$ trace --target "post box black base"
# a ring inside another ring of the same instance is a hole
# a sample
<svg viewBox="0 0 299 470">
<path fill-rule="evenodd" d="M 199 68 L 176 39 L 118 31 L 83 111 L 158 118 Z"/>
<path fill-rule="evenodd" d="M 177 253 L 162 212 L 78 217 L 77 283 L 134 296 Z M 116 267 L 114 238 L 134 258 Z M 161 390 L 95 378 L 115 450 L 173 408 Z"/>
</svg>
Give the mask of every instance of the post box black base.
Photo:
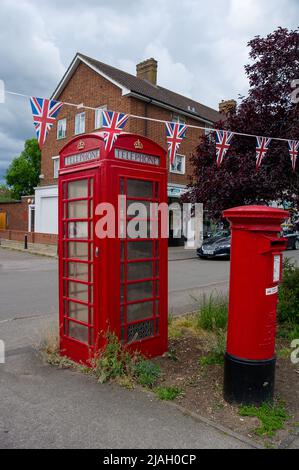
<svg viewBox="0 0 299 470">
<path fill-rule="evenodd" d="M 269 402 L 273 402 L 275 375 L 275 370 L 276 358 L 262 361 L 253 361 L 237 358 L 227 353 L 225 355 L 224 378 L 224 398 L 227 402 L 232 403 L 248 405 L 259 405 L 265 401 Z"/>
</svg>

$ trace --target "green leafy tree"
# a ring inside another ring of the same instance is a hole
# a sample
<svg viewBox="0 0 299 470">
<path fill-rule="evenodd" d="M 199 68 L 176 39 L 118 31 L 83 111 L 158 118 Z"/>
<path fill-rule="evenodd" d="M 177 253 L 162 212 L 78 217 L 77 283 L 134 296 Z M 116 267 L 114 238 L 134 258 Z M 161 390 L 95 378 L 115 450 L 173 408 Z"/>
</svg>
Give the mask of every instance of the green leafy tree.
<svg viewBox="0 0 299 470">
<path fill-rule="evenodd" d="M 3 202 L 8 201 L 12 199 L 12 195 L 10 189 L 4 184 L 0 184 L 0 202 Z"/>
<path fill-rule="evenodd" d="M 14 158 L 8 169 L 5 177 L 7 184 L 11 190 L 12 197 L 18 199 L 25 195 L 31 195 L 34 191 L 34 187 L 38 185 L 40 172 L 41 158 L 41 153 L 38 144 L 37 139 L 34 138 L 26 140 L 24 148 L 19 157 Z"/>
</svg>

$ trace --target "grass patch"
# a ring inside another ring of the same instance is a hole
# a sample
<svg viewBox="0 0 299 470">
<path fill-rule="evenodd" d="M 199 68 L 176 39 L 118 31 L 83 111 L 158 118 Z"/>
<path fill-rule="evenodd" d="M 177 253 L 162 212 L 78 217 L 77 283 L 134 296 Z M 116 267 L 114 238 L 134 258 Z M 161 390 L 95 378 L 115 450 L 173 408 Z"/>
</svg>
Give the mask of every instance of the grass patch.
<svg viewBox="0 0 299 470">
<path fill-rule="evenodd" d="M 199 312 L 196 315 L 197 323 L 197 327 L 210 331 L 215 331 L 219 329 L 225 329 L 227 325 L 228 309 L 228 300 L 226 296 L 220 295 L 216 295 L 212 293 L 209 296 L 203 295 L 202 298 Z"/>
<path fill-rule="evenodd" d="M 176 317 L 172 317 L 168 324 L 168 334 L 169 338 L 178 338 L 183 337 L 186 333 L 193 334 L 198 334 L 197 320 L 195 314 L 188 314 L 182 316 Z"/>
<path fill-rule="evenodd" d="M 255 434 L 259 436 L 264 436 L 273 437 L 276 431 L 283 428 L 285 422 L 289 417 L 286 411 L 284 403 L 281 401 L 277 403 L 272 405 L 267 403 L 263 403 L 260 407 L 252 406 L 241 406 L 239 410 L 240 416 L 257 417 L 260 421 L 261 425 L 254 429 Z"/>
<path fill-rule="evenodd" d="M 164 386 L 160 386 L 155 389 L 155 392 L 157 396 L 160 400 L 164 400 L 171 401 L 175 399 L 183 394 L 183 390 L 182 389 L 178 387 Z"/>
</svg>

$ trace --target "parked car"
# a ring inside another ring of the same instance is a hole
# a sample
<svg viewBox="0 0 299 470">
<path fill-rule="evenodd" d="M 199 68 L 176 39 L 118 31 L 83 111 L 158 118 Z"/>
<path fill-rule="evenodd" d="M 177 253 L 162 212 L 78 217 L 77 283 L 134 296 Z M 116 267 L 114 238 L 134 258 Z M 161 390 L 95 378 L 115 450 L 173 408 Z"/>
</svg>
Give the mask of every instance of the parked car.
<svg viewBox="0 0 299 470">
<path fill-rule="evenodd" d="M 212 239 L 217 238 L 226 237 L 230 235 L 230 231 L 228 230 L 222 229 L 215 232 L 206 232 L 203 237 L 205 241 L 208 239 Z"/>
<path fill-rule="evenodd" d="M 298 232 L 295 232 L 291 230 L 283 230 L 282 234 L 280 234 L 288 240 L 287 249 L 295 250 L 299 249 L 299 237 Z"/>
<path fill-rule="evenodd" d="M 197 255 L 201 258 L 222 258 L 229 259 L 230 255 L 231 242 L 231 238 L 230 234 L 226 236 L 214 236 L 204 241 L 201 247 L 197 249 Z"/>
</svg>

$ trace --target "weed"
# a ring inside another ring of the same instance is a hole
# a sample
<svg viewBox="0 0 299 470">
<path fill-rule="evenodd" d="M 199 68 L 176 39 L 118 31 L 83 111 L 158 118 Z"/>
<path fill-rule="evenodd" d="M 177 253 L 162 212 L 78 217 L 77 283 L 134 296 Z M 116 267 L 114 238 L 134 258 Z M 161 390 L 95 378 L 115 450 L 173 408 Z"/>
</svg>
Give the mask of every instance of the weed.
<svg viewBox="0 0 299 470">
<path fill-rule="evenodd" d="M 51 327 L 44 331 L 42 340 L 38 348 L 40 352 L 43 359 L 48 363 L 52 365 L 56 366 L 60 368 L 70 368 L 75 366 L 75 363 L 65 356 L 60 355 L 59 342 L 58 329 L 56 325 L 52 325 Z"/>
<path fill-rule="evenodd" d="M 169 349 L 165 354 L 165 358 L 166 357 L 171 360 L 175 362 L 179 361 L 178 360 L 178 358 L 174 350 L 173 349 Z"/>
<path fill-rule="evenodd" d="M 220 364 L 221 366 L 224 362 L 224 357 L 226 342 L 226 337 L 225 333 L 221 330 L 220 330 L 216 332 L 216 343 L 215 345 L 209 353 L 204 356 L 201 356 L 199 360 L 199 364 L 202 366 L 216 365 Z"/>
<path fill-rule="evenodd" d="M 170 401 L 175 399 L 183 394 L 183 390 L 181 388 L 168 386 L 160 386 L 155 389 L 155 392 L 159 399 L 164 400 Z"/>
<path fill-rule="evenodd" d="M 140 385 L 148 387 L 152 387 L 155 383 L 159 377 L 161 373 L 161 371 L 160 367 L 152 362 L 147 360 L 142 359 L 133 367 L 133 371 L 137 381 Z"/>
<path fill-rule="evenodd" d="M 128 351 L 123 348 L 116 335 L 110 332 L 108 332 L 106 336 L 107 341 L 103 349 L 99 351 L 95 358 L 92 361 L 92 365 L 93 373 L 97 378 L 100 384 L 124 375 L 132 376 L 132 357 Z"/>
<path fill-rule="evenodd" d="M 218 329 L 225 329 L 227 324 L 228 306 L 228 302 L 227 297 L 221 295 L 215 296 L 212 292 L 208 297 L 204 294 L 201 301 L 200 309 L 196 316 L 197 318 L 197 326 L 205 330 L 214 331 Z"/>
<path fill-rule="evenodd" d="M 256 417 L 261 421 L 261 425 L 253 430 L 259 436 L 264 436 L 273 437 L 276 431 L 283 428 L 284 423 L 289 417 L 286 411 L 284 403 L 281 401 L 277 403 L 272 405 L 268 403 L 263 403 L 260 407 L 252 406 L 241 406 L 238 413 L 242 416 Z"/>
<path fill-rule="evenodd" d="M 292 351 L 291 349 L 286 347 L 287 348 L 282 348 L 277 350 L 276 353 L 277 357 L 280 358 L 290 358 Z"/>
</svg>

